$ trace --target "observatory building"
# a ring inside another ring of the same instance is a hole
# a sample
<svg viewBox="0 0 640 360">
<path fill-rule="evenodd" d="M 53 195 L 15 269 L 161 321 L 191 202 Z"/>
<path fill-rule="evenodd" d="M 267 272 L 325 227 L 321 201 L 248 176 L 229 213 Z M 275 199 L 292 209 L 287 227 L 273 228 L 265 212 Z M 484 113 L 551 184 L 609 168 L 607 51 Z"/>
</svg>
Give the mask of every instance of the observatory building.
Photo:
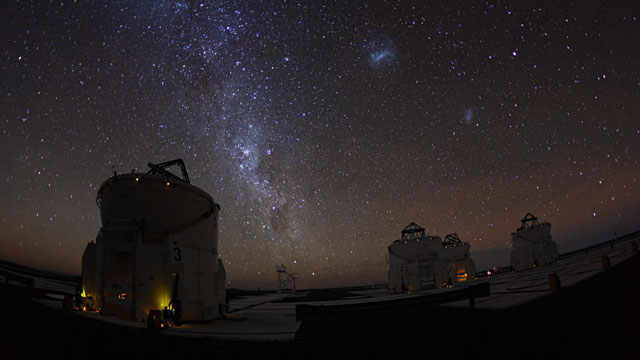
<svg viewBox="0 0 640 360">
<path fill-rule="evenodd" d="M 140 320 L 146 320 L 151 310 L 160 310 L 163 317 L 170 317 L 176 324 L 185 321 L 207 321 L 219 316 L 225 312 L 225 271 L 218 253 L 218 212 L 220 207 L 206 192 L 191 184 L 183 161 L 179 159 L 159 164 L 149 164 L 149 173 L 114 174 L 101 185 L 96 199 L 100 212 L 102 225 L 95 241 L 88 244 L 82 258 L 82 292 L 83 306 L 88 310 Z M 166 169 L 172 166 L 180 166 L 182 177 L 175 175 Z"/>
<path fill-rule="evenodd" d="M 443 242 L 439 236 L 425 235 L 425 229 L 412 222 L 402 230 L 402 240 L 396 240 L 388 247 L 389 279 L 389 291 L 393 293 L 399 293 L 407 291 L 415 291 L 442 287 L 475 278 L 475 264 L 469 254 L 470 244 L 460 240 L 457 234 L 448 234 Z"/>
<path fill-rule="evenodd" d="M 512 241 L 511 266 L 514 271 L 524 270 L 556 262 L 558 261 L 558 249 L 550 234 L 551 224 L 547 222 L 539 223 L 534 215 L 527 213 L 521 221 L 521 225 L 516 232 L 511 233 Z"/>
</svg>

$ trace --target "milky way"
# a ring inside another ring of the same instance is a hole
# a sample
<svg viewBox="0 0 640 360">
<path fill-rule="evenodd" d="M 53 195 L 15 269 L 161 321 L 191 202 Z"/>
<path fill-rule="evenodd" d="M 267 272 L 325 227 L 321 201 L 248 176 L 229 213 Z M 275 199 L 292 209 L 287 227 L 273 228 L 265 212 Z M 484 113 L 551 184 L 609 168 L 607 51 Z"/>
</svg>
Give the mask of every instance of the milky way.
<svg viewBox="0 0 640 360">
<path fill-rule="evenodd" d="M 4 1 L 2 5 L 0 108 L 0 258 L 28 265 L 79 274 L 83 249 L 97 234 L 100 224 L 95 198 L 98 187 L 114 172 L 146 171 L 146 163 L 184 158 L 193 184 L 209 192 L 220 205 L 220 249 L 231 287 L 275 287 L 275 266 L 282 263 L 300 274 L 300 286 L 333 286 L 383 281 L 386 276 L 386 248 L 409 222 L 416 222 L 436 236 L 454 232 L 469 243 L 480 267 L 508 263 L 509 236 L 527 211 L 549 222 L 561 252 L 638 229 L 640 214 L 640 20 L 636 1 L 575 3 L 553 2 L 531 6 L 515 2 L 466 2 L 456 5 L 350 2 L 273 3 L 225 1 L 215 3 L 114 1 L 88 4 Z"/>
</svg>

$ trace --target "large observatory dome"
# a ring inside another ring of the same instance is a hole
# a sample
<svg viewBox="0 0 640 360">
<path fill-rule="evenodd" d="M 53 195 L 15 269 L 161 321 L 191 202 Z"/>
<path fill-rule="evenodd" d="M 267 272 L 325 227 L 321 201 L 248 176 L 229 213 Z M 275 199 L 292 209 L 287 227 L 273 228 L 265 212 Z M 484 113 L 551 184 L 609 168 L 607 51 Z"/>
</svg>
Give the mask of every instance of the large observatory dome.
<svg viewBox="0 0 640 360">
<path fill-rule="evenodd" d="M 97 200 L 103 226 L 108 226 L 112 223 L 124 219 L 144 219 L 144 225 L 146 233 L 157 234 L 175 230 L 202 216 L 217 214 L 219 207 L 207 193 L 195 186 L 188 183 L 156 174 L 130 173 L 132 174 L 117 175 L 105 181 L 99 189 Z M 218 225 L 214 223 L 214 228 Z"/>
<path fill-rule="evenodd" d="M 225 292 L 224 285 L 226 274 L 218 253 L 218 212 L 220 208 L 206 192 L 191 184 L 183 161 L 178 159 L 160 164 L 149 164 L 150 169 L 148 173 L 115 174 L 104 182 L 99 189 L 96 202 L 100 210 L 102 225 L 95 242 L 89 243 L 83 257 L 83 288 L 85 307 L 104 313 L 130 317 L 136 319 L 145 319 L 152 311 L 156 310 L 171 318 L 174 323 L 185 321 L 207 321 L 225 313 Z M 173 166 L 180 166 L 182 173 L 181 178 L 166 169 Z"/>
</svg>

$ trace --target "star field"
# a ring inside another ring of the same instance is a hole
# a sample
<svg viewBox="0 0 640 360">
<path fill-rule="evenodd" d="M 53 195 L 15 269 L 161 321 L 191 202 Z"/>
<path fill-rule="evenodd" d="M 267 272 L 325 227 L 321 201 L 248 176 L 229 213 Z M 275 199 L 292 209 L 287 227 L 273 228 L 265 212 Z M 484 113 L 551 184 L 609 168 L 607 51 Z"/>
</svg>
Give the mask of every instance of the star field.
<svg viewBox="0 0 640 360">
<path fill-rule="evenodd" d="M 526 211 L 552 223 L 552 234 L 562 252 L 640 228 L 640 8 L 634 1 L 542 2 L 533 6 L 516 1 L 478 1 L 436 4 L 393 2 L 248 2 L 113 1 L 89 4 L 16 1 L 2 3 L 0 110 L 0 252 L 2 259 L 64 272 L 80 273 L 82 252 L 101 227 L 95 197 L 101 183 L 116 172 L 146 171 L 146 164 L 183 157 L 193 184 L 208 192 L 220 205 L 220 251 L 231 287 L 276 287 L 275 266 L 282 263 L 300 275 L 299 288 L 363 284 L 387 279 L 386 248 L 409 222 L 417 222 L 435 236 L 455 232 L 468 242 L 479 269 L 508 263 L 510 236 Z"/>
</svg>

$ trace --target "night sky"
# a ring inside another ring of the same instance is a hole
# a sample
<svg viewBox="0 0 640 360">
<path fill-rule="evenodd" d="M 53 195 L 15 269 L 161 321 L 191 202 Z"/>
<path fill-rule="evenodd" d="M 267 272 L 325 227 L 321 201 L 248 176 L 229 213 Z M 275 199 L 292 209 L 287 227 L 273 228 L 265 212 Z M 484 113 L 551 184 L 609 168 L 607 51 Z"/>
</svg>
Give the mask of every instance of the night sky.
<svg viewBox="0 0 640 360">
<path fill-rule="evenodd" d="M 95 199 L 100 184 L 115 172 L 148 171 L 146 163 L 184 158 L 192 183 L 209 193 L 220 205 L 220 252 L 227 270 L 229 287 L 275 288 L 275 265 L 283 264 L 300 275 L 299 288 L 359 284 L 386 280 L 386 248 L 409 222 L 417 222 L 435 236 L 455 232 L 468 242 L 479 269 L 508 263 L 510 236 L 528 211 L 550 223 L 561 253 L 640 228 L 640 5 L 634 1 L 567 1 L 527 2 L 519 1 L 399 2 L 277 2 L 224 1 L 213 3 L 161 1 L 113 1 L 91 4 L 2 1 L 0 49 L 0 258 L 35 267 L 80 274 L 82 252 L 101 227 Z"/>
</svg>

